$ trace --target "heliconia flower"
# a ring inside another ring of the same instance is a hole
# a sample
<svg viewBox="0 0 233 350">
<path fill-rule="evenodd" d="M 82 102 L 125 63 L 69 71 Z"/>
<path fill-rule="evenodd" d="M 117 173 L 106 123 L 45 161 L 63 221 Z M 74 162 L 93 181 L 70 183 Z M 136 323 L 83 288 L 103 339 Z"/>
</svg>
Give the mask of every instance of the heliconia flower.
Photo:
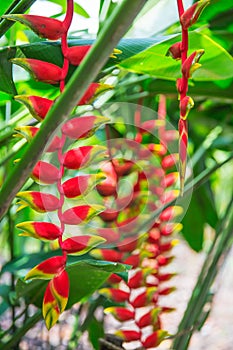
<svg viewBox="0 0 233 350">
<path fill-rule="evenodd" d="M 80 100 L 79 99 L 78 105 L 84 105 L 92 103 L 97 96 L 103 92 L 104 92 L 113 88 L 113 87 L 107 84 L 97 83 L 91 83 L 86 91 Z"/>
<path fill-rule="evenodd" d="M 114 262 L 120 262 L 123 256 L 123 254 L 113 249 L 93 249 L 90 254 L 95 258 L 98 259 Z"/>
<path fill-rule="evenodd" d="M 105 177 L 106 176 L 102 173 L 98 173 L 96 174 L 82 175 L 75 177 L 72 178 L 66 181 L 62 184 L 63 192 L 64 190 L 64 195 L 68 198 L 75 198 L 79 196 L 83 196 L 93 189 L 95 185 L 102 181 Z"/>
<path fill-rule="evenodd" d="M 60 237 L 61 233 L 61 231 L 59 227 L 52 223 L 46 222 L 37 222 L 30 221 L 26 222 L 23 222 L 16 225 L 17 228 L 24 231 L 24 232 L 18 235 L 23 236 L 27 236 L 39 239 L 45 241 L 49 241 L 54 240 Z"/>
<path fill-rule="evenodd" d="M 140 340 L 141 336 L 141 333 L 137 331 L 131 330 L 119 330 L 115 332 L 115 335 L 121 338 L 125 341 L 128 342 L 133 341 Z"/>
<path fill-rule="evenodd" d="M 157 261 L 160 267 L 161 266 L 165 266 L 169 264 L 174 258 L 173 256 L 169 256 L 169 257 L 163 255 L 159 255 L 158 257 L 157 255 Z"/>
<path fill-rule="evenodd" d="M 147 304 L 153 300 L 154 296 L 157 291 L 157 287 L 148 287 L 145 291 L 135 297 L 134 300 L 131 301 L 131 305 L 135 308 L 138 308 L 146 306 Z"/>
<path fill-rule="evenodd" d="M 121 282 L 122 280 L 122 279 L 119 275 L 115 274 L 111 274 L 109 278 L 107 280 L 108 283 L 113 284 L 117 284 Z"/>
<path fill-rule="evenodd" d="M 182 48 L 180 47 L 182 47 L 182 43 L 181 42 L 177 42 L 173 44 L 168 50 L 166 54 L 166 56 L 170 56 L 174 59 L 177 60 L 181 59 Z"/>
<path fill-rule="evenodd" d="M 183 227 L 184 226 L 180 223 L 167 223 L 169 224 L 161 225 L 160 228 L 161 235 L 167 236 L 172 234 L 173 233 L 177 233 L 181 231 Z"/>
<path fill-rule="evenodd" d="M 176 290 L 176 287 L 166 287 L 166 288 L 159 290 L 159 295 L 165 295 L 163 296 L 171 294 L 172 292 Z"/>
<path fill-rule="evenodd" d="M 101 212 L 99 215 L 103 221 L 107 222 L 111 222 L 116 220 L 119 214 L 119 211 L 115 210 L 117 209 L 112 209 L 110 208 L 108 209 L 107 209 Z"/>
<path fill-rule="evenodd" d="M 59 169 L 53 165 L 49 163 L 42 161 L 38 161 L 32 172 L 31 176 L 34 180 L 35 181 L 40 184 L 46 184 L 46 185 L 55 183 L 58 179 L 59 175 Z"/>
<path fill-rule="evenodd" d="M 92 146 L 81 146 L 81 147 L 70 150 L 64 154 L 64 160 L 63 164 L 66 168 L 76 170 L 81 169 L 89 165 L 99 154 L 104 153 L 106 152 L 106 148 L 102 146 L 96 145 Z"/>
<path fill-rule="evenodd" d="M 174 239 L 171 241 L 167 242 L 160 245 L 160 252 L 162 253 L 170 251 L 171 249 L 179 243 L 179 240 L 175 239 Z"/>
<path fill-rule="evenodd" d="M 116 194 L 116 190 L 118 178 L 113 165 L 111 162 L 106 162 L 101 166 L 101 170 L 105 176 L 105 179 L 98 184 L 97 185 L 96 187 L 98 192 L 102 195 L 100 196 L 110 196 Z"/>
<path fill-rule="evenodd" d="M 58 209 L 60 205 L 59 200 L 58 198 L 51 194 L 44 193 L 33 191 L 23 191 L 25 192 L 20 192 L 15 196 L 20 199 L 20 204 L 23 204 L 22 205 L 18 210 L 22 209 L 27 206 L 29 206 L 33 209 L 37 211 L 42 213 L 47 212 L 54 211 Z"/>
<path fill-rule="evenodd" d="M 103 295 L 108 298 L 116 302 L 123 302 L 128 301 L 129 297 L 129 292 L 124 291 L 120 289 L 110 288 L 103 288 L 99 290 L 99 294 Z"/>
<path fill-rule="evenodd" d="M 44 119 L 48 111 L 51 107 L 54 102 L 55 101 L 45 98 L 44 98 L 37 96 L 22 95 L 18 95 L 14 97 L 15 100 L 23 103 L 29 110 L 33 117 L 40 121 Z"/>
<path fill-rule="evenodd" d="M 62 35 L 66 32 L 66 29 L 61 21 L 56 19 L 47 17 L 34 15 L 20 14 L 8 14 L 10 15 L 6 15 L 2 16 L 2 17 L 12 21 L 16 21 L 21 23 L 25 25 L 35 32 L 37 35 L 43 38 L 46 38 L 50 40 L 56 40 L 60 39 Z"/>
<path fill-rule="evenodd" d="M 106 314 L 112 314 L 115 318 L 116 319 L 121 322 L 126 321 L 128 321 L 134 319 L 135 313 L 135 312 L 124 307 L 109 307 L 104 310 L 105 315 Z"/>
<path fill-rule="evenodd" d="M 78 117 L 68 120 L 62 127 L 62 133 L 71 138 L 76 140 L 78 139 L 80 140 L 85 139 L 93 135 L 95 132 L 100 126 L 109 122 L 109 118 L 108 118 L 101 116 L 84 116 L 82 117 Z"/>
<path fill-rule="evenodd" d="M 92 249 L 100 244 L 105 242 L 105 239 L 101 237 L 92 235 L 86 235 L 82 236 L 76 236 L 69 238 L 62 242 L 61 249 L 66 252 L 69 254 L 81 255 L 86 253 Z"/>
<path fill-rule="evenodd" d="M 141 269 L 137 271 L 135 271 L 135 273 L 133 275 L 129 276 L 127 285 L 128 285 L 129 288 L 137 288 L 141 286 L 144 281 L 143 271 Z"/>
<path fill-rule="evenodd" d="M 91 49 L 92 45 L 79 45 L 81 46 L 77 46 L 69 47 L 66 54 L 66 58 L 68 59 L 71 64 L 75 66 L 80 65 L 81 62 L 89 50 Z M 116 55 L 123 53 L 122 52 L 121 50 L 115 49 L 114 49 L 112 54 L 109 56 L 116 59 Z"/>
<path fill-rule="evenodd" d="M 176 87 L 179 94 L 185 93 L 186 94 L 188 90 L 188 84 L 186 84 L 183 78 L 178 78 L 176 81 Z"/>
<path fill-rule="evenodd" d="M 194 51 L 187 59 L 186 59 L 182 65 L 182 73 L 185 78 L 190 78 L 194 72 L 195 71 L 199 68 L 200 68 L 201 64 L 198 63 L 201 57 L 204 53 L 205 51 L 202 49 Z"/>
<path fill-rule="evenodd" d="M 21 127 L 16 127 L 15 130 L 17 133 L 18 134 L 13 136 L 19 136 L 17 135 L 24 137 L 29 143 L 36 134 L 39 130 L 39 128 L 38 127 L 30 126 L 19 126 Z"/>
<path fill-rule="evenodd" d="M 196 23 L 201 13 L 205 7 L 209 4 L 210 0 L 202 0 L 195 3 L 184 12 L 180 18 L 180 20 L 181 24 L 184 29 L 187 29 L 191 26 Z"/>
<path fill-rule="evenodd" d="M 115 171 L 118 176 L 124 176 L 129 174 L 133 168 L 135 163 L 129 160 L 114 158 L 116 159 L 112 159 L 112 163 Z"/>
<path fill-rule="evenodd" d="M 178 161 L 179 157 L 178 153 L 173 153 L 175 154 L 170 154 L 166 156 L 162 159 L 161 164 L 164 170 L 165 169 L 169 169 L 176 165 Z"/>
<path fill-rule="evenodd" d="M 141 342 L 145 349 L 157 347 L 168 334 L 167 331 L 162 330 L 158 330 L 154 332 L 151 335 L 147 336 L 145 340 Z"/>
<path fill-rule="evenodd" d="M 156 307 L 151 310 L 147 312 L 137 320 L 137 326 L 140 328 L 147 327 L 145 326 L 153 325 L 156 321 L 157 318 L 161 311 L 161 308 Z"/>
<path fill-rule="evenodd" d="M 179 206 L 169 206 L 168 208 L 164 209 L 162 213 L 160 214 L 159 218 L 162 222 L 163 221 L 167 222 L 182 214 L 183 212 L 183 208 Z"/>
<path fill-rule="evenodd" d="M 87 205 L 81 205 L 69 209 L 64 212 L 63 215 L 63 221 L 65 224 L 72 225 L 77 225 L 83 222 L 87 222 L 103 210 L 106 209 L 102 206 L 98 205 L 91 205 L 93 206 Z"/>
<path fill-rule="evenodd" d="M 48 330 L 56 323 L 58 319 L 60 314 L 65 310 L 67 304 L 69 292 L 69 278 L 67 272 L 64 270 L 61 274 L 51 280 L 48 285 L 45 292 L 43 302 L 42 309 L 42 313 L 45 320 L 46 326 Z"/>
<path fill-rule="evenodd" d="M 179 173 L 177 172 L 171 172 L 173 173 L 166 174 L 162 181 L 162 186 L 164 186 L 166 188 L 170 187 L 176 183 L 178 179 L 179 175 Z"/>
<path fill-rule="evenodd" d="M 148 147 L 149 151 L 150 151 L 159 156 L 164 156 L 167 152 L 167 148 L 162 144 L 149 144 Z"/>
<path fill-rule="evenodd" d="M 60 80 L 64 79 L 64 74 L 62 68 L 54 64 L 42 61 L 36 59 L 26 58 L 14 58 L 10 60 L 13 64 L 16 64 L 20 66 L 29 72 L 35 80 L 46 83 L 53 84 L 57 84 Z"/>
<path fill-rule="evenodd" d="M 160 274 L 156 275 L 156 276 L 161 284 L 162 281 L 163 282 L 169 281 L 171 279 L 177 275 L 176 273 L 164 273 Z M 160 292 L 159 292 L 160 294 L 162 293 Z M 162 295 L 164 295 L 163 293 Z"/>
<path fill-rule="evenodd" d="M 25 277 L 25 280 L 34 279 L 51 279 L 56 276 L 60 274 L 64 269 L 65 265 L 66 262 L 64 257 L 62 256 L 56 256 L 48 259 L 39 264 L 29 271 Z"/>
<path fill-rule="evenodd" d="M 180 135 L 179 142 L 179 166 L 180 186 L 180 194 L 183 195 L 185 178 L 186 170 L 187 155 L 188 135 L 188 129 L 187 120 L 180 119 L 179 122 L 179 131 Z"/>
<path fill-rule="evenodd" d="M 130 265 L 133 267 L 131 268 L 135 268 L 139 266 L 140 262 L 140 255 L 138 254 L 132 254 L 132 255 L 125 259 L 124 262 L 125 264 Z"/>
</svg>

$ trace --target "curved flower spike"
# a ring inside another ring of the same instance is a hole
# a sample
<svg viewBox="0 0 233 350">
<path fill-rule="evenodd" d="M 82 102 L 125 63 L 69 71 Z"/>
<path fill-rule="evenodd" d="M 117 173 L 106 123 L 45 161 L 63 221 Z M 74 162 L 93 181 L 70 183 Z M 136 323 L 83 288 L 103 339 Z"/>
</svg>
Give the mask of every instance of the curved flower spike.
<svg viewBox="0 0 233 350">
<path fill-rule="evenodd" d="M 68 300 L 69 290 L 69 278 L 67 273 L 65 270 L 58 276 L 53 278 L 49 283 L 46 289 L 44 296 L 42 309 L 42 313 L 45 320 L 46 326 L 48 330 L 56 323 L 58 319 L 60 314 L 65 310 Z"/>
<path fill-rule="evenodd" d="M 49 241 L 54 240 L 60 237 L 61 235 L 61 231 L 59 227 L 52 223 L 46 222 L 37 222 L 30 221 L 26 222 L 20 223 L 16 225 L 17 228 L 24 231 L 24 232 L 18 235 L 23 236 L 27 236 L 42 240 L 43 241 Z"/>
<path fill-rule="evenodd" d="M 109 118 L 108 118 L 101 116 L 84 116 L 82 117 L 77 117 L 70 120 L 65 123 L 62 127 L 62 133 L 71 138 L 72 139 L 76 139 L 82 140 L 80 139 L 85 139 L 93 135 L 97 128 L 98 128 L 102 125 L 105 124 L 110 121 Z"/>
<path fill-rule="evenodd" d="M 64 78 L 64 74 L 62 68 L 54 64 L 42 61 L 36 59 L 24 58 L 14 58 L 10 60 L 12 63 L 20 66 L 29 72 L 35 80 L 46 83 L 51 84 L 55 84 L 57 83 Z"/>
<path fill-rule="evenodd" d="M 99 154 L 107 152 L 106 151 L 106 147 L 97 145 L 93 145 L 95 146 L 82 146 L 78 148 L 73 149 L 69 151 L 64 154 L 64 162 L 63 164 L 66 168 L 75 170 L 80 169 L 81 169 L 87 166 L 95 159 L 96 159 Z"/>
<path fill-rule="evenodd" d="M 75 198 L 79 196 L 83 196 L 85 195 L 95 187 L 95 185 L 102 181 L 104 178 L 105 180 L 105 175 L 102 173 L 97 173 L 99 174 L 82 175 L 72 178 L 64 182 L 62 186 L 64 193 L 64 195 L 68 198 Z"/>
<path fill-rule="evenodd" d="M 50 279 L 58 275 L 64 270 L 65 264 L 65 258 L 62 256 L 56 256 L 46 260 L 39 264 L 29 271 L 25 277 L 25 280 L 34 279 Z"/>
<path fill-rule="evenodd" d="M 39 121 L 43 120 L 54 102 L 55 101 L 45 98 L 44 98 L 37 96 L 22 95 L 18 95 L 14 97 L 15 100 L 20 102 L 24 104 L 28 109 L 32 116 Z"/>
<path fill-rule="evenodd" d="M 62 243 L 61 247 L 63 251 L 67 252 L 67 254 L 83 255 L 89 251 L 93 248 L 107 241 L 103 238 L 98 236 L 90 235 L 86 235 L 84 236 L 76 236 L 69 238 L 62 242 Z"/>
<path fill-rule="evenodd" d="M 15 196 L 20 199 L 20 204 L 22 204 L 22 208 L 29 206 L 33 209 L 37 211 L 42 213 L 47 212 L 54 211 L 58 209 L 60 205 L 58 198 L 51 194 L 44 193 L 32 191 L 23 191 L 25 192 L 20 192 Z M 18 210 L 22 209 L 20 207 Z"/>
<path fill-rule="evenodd" d="M 180 18 L 180 21 L 183 28 L 187 30 L 189 27 L 196 23 L 201 13 L 204 9 L 210 2 L 210 0 L 202 0 L 195 3 L 184 12 Z"/>
<path fill-rule="evenodd" d="M 35 32 L 37 35 L 43 38 L 46 38 L 50 40 L 56 40 L 60 39 L 62 35 L 66 32 L 66 29 L 61 21 L 56 19 L 47 17 L 34 15 L 20 14 L 11 14 L 2 16 L 4 18 L 13 21 L 19 22 L 25 25 Z"/>
<path fill-rule="evenodd" d="M 77 206 L 67 210 L 63 213 L 63 221 L 65 224 L 72 225 L 77 225 L 83 222 L 87 222 L 90 220 L 99 213 L 105 209 L 105 207 L 98 205 L 88 206 L 90 205 L 80 205 L 82 206 Z"/>
<path fill-rule="evenodd" d="M 34 180 L 35 181 L 40 184 L 46 184 L 46 185 L 55 183 L 58 179 L 59 175 L 59 169 L 57 168 L 53 165 L 49 163 L 42 161 L 38 161 L 32 172 L 31 176 Z"/>
</svg>

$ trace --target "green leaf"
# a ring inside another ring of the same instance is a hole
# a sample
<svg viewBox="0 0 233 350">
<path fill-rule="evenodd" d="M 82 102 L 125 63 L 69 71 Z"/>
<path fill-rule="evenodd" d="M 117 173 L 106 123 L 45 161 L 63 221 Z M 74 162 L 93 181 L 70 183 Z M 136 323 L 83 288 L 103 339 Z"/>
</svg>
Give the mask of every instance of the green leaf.
<svg viewBox="0 0 233 350">
<path fill-rule="evenodd" d="M 99 338 L 104 338 L 104 332 L 103 323 L 99 321 L 94 317 L 93 317 L 90 322 L 88 330 L 89 339 L 95 350 L 99 350 L 100 349 Z"/>
<path fill-rule="evenodd" d="M 206 189 L 206 185 L 198 189 L 193 193 L 191 201 L 188 209 L 185 216 L 182 221 L 183 225 L 182 233 L 184 237 L 188 243 L 191 247 L 193 249 L 198 252 L 202 249 L 203 243 L 204 233 L 204 229 L 207 222 L 211 227 L 215 227 L 217 223 L 218 219 L 215 206 L 210 200 L 207 194 Z"/>
<path fill-rule="evenodd" d="M 70 283 L 70 289 L 69 298 L 67 306 L 67 309 L 85 297 L 89 296 L 103 284 L 108 278 L 112 273 L 122 272 L 127 270 L 126 266 L 121 264 L 102 261 L 81 260 L 75 263 L 71 264 L 67 267 L 67 271 L 69 275 Z M 17 296 L 26 298 L 27 302 L 34 304 L 38 307 L 41 307 L 44 292 L 49 281 L 35 280 L 30 282 L 26 282 L 22 279 L 19 279 L 17 283 L 16 288 Z"/>
<path fill-rule="evenodd" d="M 0 4 L 0 15 L 1 17 L 10 6 L 12 2 L 12 0 L 3 0 L 5 1 L 1 1 Z"/>
<path fill-rule="evenodd" d="M 13 58 L 15 56 L 16 50 L 17 49 L 6 49 L 0 51 L 0 78 L 1 76 L 0 83 L 0 91 L 2 91 L 8 94 L 16 95 L 17 93 L 13 80 L 12 73 L 12 65 L 9 61 L 9 59 Z"/>
<path fill-rule="evenodd" d="M 181 40 L 180 34 L 161 43 L 153 45 L 144 51 L 130 58 L 123 61 L 119 64 L 120 67 L 132 72 L 154 76 L 161 79 L 174 80 L 181 76 L 180 67 L 180 61 L 173 60 L 171 57 L 166 56 L 167 51 L 171 45 Z M 193 74 L 193 80 L 198 81 L 207 81 L 228 79 L 233 77 L 233 59 L 227 51 L 214 41 L 207 36 L 198 32 L 191 32 L 189 35 L 189 41 L 190 45 L 189 54 L 198 49 L 204 49 L 205 53 L 201 59 L 202 66 Z"/>
</svg>

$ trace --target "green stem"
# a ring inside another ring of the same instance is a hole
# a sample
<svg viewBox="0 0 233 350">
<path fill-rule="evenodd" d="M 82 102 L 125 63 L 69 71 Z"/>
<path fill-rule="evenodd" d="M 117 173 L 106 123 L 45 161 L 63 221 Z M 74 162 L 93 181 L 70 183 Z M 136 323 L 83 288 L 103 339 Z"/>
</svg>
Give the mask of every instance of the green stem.
<svg viewBox="0 0 233 350">
<path fill-rule="evenodd" d="M 14 14 L 23 13 L 31 7 L 31 5 L 37 0 L 22 0 L 20 1 L 16 1 L 6 10 L 5 14 Z M 0 38 L 4 35 L 7 30 L 14 24 L 13 22 L 5 19 L 3 19 L 0 23 Z"/>
<path fill-rule="evenodd" d="M 204 306 L 206 302 L 210 289 L 219 270 L 219 269 L 227 255 L 226 253 L 229 248 L 232 239 L 233 221 L 233 209 L 232 207 L 225 219 L 224 226 L 226 226 L 221 235 L 219 235 L 217 239 L 214 243 L 214 246 L 211 250 L 210 254 L 208 255 L 204 264 L 205 270 L 205 276 L 201 273 L 196 284 L 182 320 L 179 326 L 178 333 L 177 337 L 176 337 L 172 346 L 172 349 L 187 350 L 192 335 L 195 329 L 194 325 L 197 325 Z M 183 332 L 191 328 L 190 332 Z M 209 268 L 205 269 L 208 264 Z"/>
<path fill-rule="evenodd" d="M 4 343 L 0 343 L 0 349 L 9 350 L 11 350 L 15 344 L 17 344 L 20 340 L 27 332 L 29 330 L 34 327 L 35 324 L 42 319 L 42 316 L 41 311 L 37 311 L 34 315 L 27 320 L 24 325 L 15 332 L 13 336 L 8 342 Z"/>
<path fill-rule="evenodd" d="M 133 1 L 123 0 L 109 18 L 106 22 L 104 27 L 92 48 L 80 65 L 75 71 L 66 88 L 49 111 L 39 131 L 28 146 L 21 160 L 9 175 L 2 188 L 0 195 L 0 218 L 2 218 L 16 194 L 25 182 L 43 151 L 43 149 L 52 134 L 61 123 L 68 118 L 69 114 L 80 99 L 81 99 L 89 84 L 94 80 L 101 69 L 107 61 L 114 48 L 125 33 L 136 16 L 147 0 L 135 0 Z"/>
</svg>

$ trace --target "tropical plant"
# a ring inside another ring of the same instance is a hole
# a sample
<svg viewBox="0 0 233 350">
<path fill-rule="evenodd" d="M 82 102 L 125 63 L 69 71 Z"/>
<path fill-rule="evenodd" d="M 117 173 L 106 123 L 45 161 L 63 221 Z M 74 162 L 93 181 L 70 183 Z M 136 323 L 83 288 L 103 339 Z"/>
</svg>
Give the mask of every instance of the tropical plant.
<svg viewBox="0 0 233 350">
<path fill-rule="evenodd" d="M 144 349 L 159 348 L 160 343 L 177 350 L 188 349 L 193 333 L 201 329 L 209 315 L 213 297 L 212 286 L 231 245 L 233 224 L 232 191 L 232 84 L 233 78 L 231 2 L 201 0 L 184 7 L 183 0 L 177 0 L 176 17 L 171 21 L 166 16 L 166 8 L 173 12 L 174 1 L 167 1 L 164 6 L 155 1 L 138 0 L 118 2 L 99 0 L 99 30 L 95 40 L 85 31 L 71 32 L 75 14 L 88 19 L 88 12 L 79 4 L 72 0 L 49 0 L 45 3 L 57 4 L 59 10 L 53 17 L 31 14 L 35 0 L 9 0 L 0 5 L 0 34 L 3 42 L 0 54 L 1 146 L 0 201 L 2 260 L 0 296 L 1 300 L 1 314 L 8 320 L 6 325 L 1 326 L 0 349 L 20 348 L 27 332 L 40 322 L 44 322 L 48 331 L 59 322 L 65 327 L 64 312 L 74 316 L 73 331 L 65 347 L 77 349 L 81 335 L 87 331 L 91 344 L 84 346 L 96 349 Z M 168 305 L 163 301 L 174 291 L 179 294 L 179 286 L 176 282 L 177 271 L 172 271 L 172 262 L 175 257 L 173 248 L 178 242 L 178 237 L 182 237 L 196 252 L 204 251 L 206 258 L 176 334 L 170 334 L 164 327 L 163 316 L 175 310 L 176 305 Z M 150 37 L 135 39 L 140 24 L 150 19 L 151 13 L 156 15 L 160 12 L 165 18 L 158 28 L 151 22 Z M 118 321 L 114 331 L 108 334 L 109 313 Z M 205 237 L 207 231 L 213 233 L 209 242 Z"/>
</svg>

